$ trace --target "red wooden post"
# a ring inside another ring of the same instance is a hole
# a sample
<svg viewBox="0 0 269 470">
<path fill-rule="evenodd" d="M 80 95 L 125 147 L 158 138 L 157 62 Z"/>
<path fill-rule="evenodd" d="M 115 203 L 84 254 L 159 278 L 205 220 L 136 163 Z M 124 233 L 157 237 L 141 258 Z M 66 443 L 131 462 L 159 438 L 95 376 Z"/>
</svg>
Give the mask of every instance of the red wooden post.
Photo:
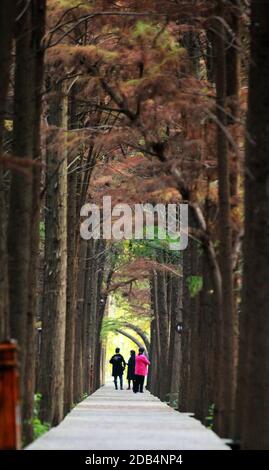
<svg viewBox="0 0 269 470">
<path fill-rule="evenodd" d="M 15 341 L 0 343 L 0 450 L 15 450 L 21 448 L 21 422 L 20 407 L 19 384 L 18 357 L 18 348 Z"/>
</svg>

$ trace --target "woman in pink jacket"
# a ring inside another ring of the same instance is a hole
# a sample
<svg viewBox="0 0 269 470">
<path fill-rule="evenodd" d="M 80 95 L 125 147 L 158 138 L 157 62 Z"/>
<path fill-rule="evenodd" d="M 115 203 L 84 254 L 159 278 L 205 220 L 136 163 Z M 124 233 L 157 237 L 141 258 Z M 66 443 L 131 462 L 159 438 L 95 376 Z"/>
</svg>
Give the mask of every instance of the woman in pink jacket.
<svg viewBox="0 0 269 470">
<path fill-rule="evenodd" d="M 139 348 L 139 352 L 137 356 L 136 355 L 135 368 L 135 377 L 133 389 L 134 393 L 138 392 L 143 393 L 143 389 L 145 377 L 147 374 L 148 364 L 149 366 L 150 362 L 144 353 L 144 348 Z"/>
</svg>

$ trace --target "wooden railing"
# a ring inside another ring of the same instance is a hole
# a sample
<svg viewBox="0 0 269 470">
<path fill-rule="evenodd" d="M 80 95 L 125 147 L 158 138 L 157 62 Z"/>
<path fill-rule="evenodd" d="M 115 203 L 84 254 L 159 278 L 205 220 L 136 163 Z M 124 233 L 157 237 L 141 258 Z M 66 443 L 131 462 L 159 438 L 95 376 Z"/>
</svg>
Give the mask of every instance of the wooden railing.
<svg viewBox="0 0 269 470">
<path fill-rule="evenodd" d="M 20 407 L 19 378 L 18 348 L 15 341 L 0 343 L 0 450 L 13 450 L 21 448 L 21 412 Z"/>
</svg>

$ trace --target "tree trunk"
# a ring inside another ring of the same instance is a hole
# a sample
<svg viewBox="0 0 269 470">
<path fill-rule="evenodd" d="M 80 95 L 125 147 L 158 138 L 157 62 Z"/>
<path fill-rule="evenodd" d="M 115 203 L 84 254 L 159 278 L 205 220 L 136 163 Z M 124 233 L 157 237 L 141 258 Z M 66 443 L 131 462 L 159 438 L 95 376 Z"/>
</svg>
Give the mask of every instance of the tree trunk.
<svg viewBox="0 0 269 470">
<path fill-rule="evenodd" d="M 179 403 L 179 411 L 184 412 L 194 411 L 189 409 L 189 399 L 190 377 L 190 346 L 191 332 L 190 328 L 191 304 L 187 280 L 192 273 L 191 260 L 191 252 L 194 241 L 190 238 L 188 247 L 189 248 L 183 251 L 183 285 L 182 300 L 183 304 L 182 315 L 183 328 L 181 342 L 182 365 L 181 374 L 178 403 Z"/>
<path fill-rule="evenodd" d="M 92 314 L 92 306 L 91 302 L 93 294 L 93 282 L 92 278 L 94 261 L 94 240 L 89 240 L 87 243 L 87 250 L 86 259 L 84 289 L 84 304 L 83 308 L 82 329 L 82 350 L 83 352 L 82 357 L 83 379 L 83 393 L 89 394 L 91 387 L 92 367 L 93 367 L 91 354 L 92 350 L 92 321 L 93 323 Z"/>
<path fill-rule="evenodd" d="M 36 332 L 37 308 L 37 292 L 39 245 L 40 202 L 41 173 L 41 155 L 40 126 L 42 107 L 41 99 L 42 95 L 44 64 L 44 52 L 41 43 L 45 30 L 46 1 L 42 0 L 33 4 L 33 23 L 37 26 L 33 30 L 32 38 L 34 51 L 34 73 L 32 85 L 34 90 L 34 117 L 33 140 L 33 158 L 37 164 L 33 169 L 33 211 L 31 221 L 31 245 L 29 279 L 29 299 L 27 321 L 27 341 L 26 364 L 24 373 L 25 381 L 25 391 L 23 399 L 23 420 L 24 440 L 26 444 L 33 440 L 33 431 L 32 422 L 34 410 L 35 374 L 37 346 Z"/>
<path fill-rule="evenodd" d="M 157 363 L 156 346 L 155 328 L 156 328 L 154 319 L 151 320 L 150 329 L 150 341 L 149 356 L 151 363 L 149 367 L 148 373 L 147 386 L 151 393 L 154 394 L 154 390 L 156 379 L 156 367 Z"/>
<path fill-rule="evenodd" d="M 74 360 L 74 367 L 73 390 L 73 397 L 74 403 L 80 402 L 83 396 L 83 373 L 85 373 L 82 366 L 83 348 L 83 312 L 85 300 L 85 281 L 86 277 L 85 275 L 87 252 L 87 243 L 83 240 L 79 240 L 79 248 L 78 265 L 79 269 L 78 272 L 77 285 L 78 283 L 77 292 L 78 293 L 75 324 L 75 337 Z"/>
<path fill-rule="evenodd" d="M 240 39 L 240 0 L 232 0 L 231 4 L 228 9 L 227 15 L 228 17 L 227 21 L 230 27 L 229 44 L 226 51 L 226 73 L 227 95 L 227 100 L 228 110 L 230 114 L 227 121 L 228 125 L 233 125 L 238 117 L 239 103 L 240 77 L 240 55 L 239 51 Z M 230 180 L 231 196 L 236 196 L 238 192 L 238 158 L 233 149 L 230 149 L 231 156 L 230 161 Z M 234 140 L 238 141 L 238 137 Z"/>
<path fill-rule="evenodd" d="M 251 54 L 249 78 L 249 92 L 247 128 L 250 139 L 246 141 L 245 182 L 245 234 L 243 246 L 244 261 L 243 284 L 243 309 L 240 321 L 240 338 L 239 395 L 241 402 L 238 411 L 243 449 L 251 449 L 264 450 L 269 448 L 269 413 L 268 400 L 269 378 L 269 319 L 268 315 L 269 307 L 269 292 L 268 288 L 269 268 L 269 215 L 268 186 L 269 164 L 268 154 L 269 138 L 269 57 L 268 53 L 269 41 L 269 3 L 252 0 L 251 5 Z M 241 412 L 244 418 L 239 418 Z"/>
<path fill-rule="evenodd" d="M 215 404 L 215 392 L 218 385 L 216 382 L 215 365 L 215 357 L 217 346 L 219 326 L 216 317 L 217 303 L 214 295 L 213 294 L 213 281 L 206 255 L 204 253 L 201 260 L 202 264 L 203 280 L 203 288 L 200 294 L 200 334 L 201 338 L 200 343 L 201 369 L 200 373 L 199 396 L 195 410 L 197 418 L 207 424 L 206 419 L 209 415 L 209 407 Z"/>
<path fill-rule="evenodd" d="M 96 311 L 96 333 L 95 337 L 96 345 L 95 365 L 94 367 L 96 371 L 95 376 L 94 386 L 94 390 L 96 390 L 100 387 L 101 379 L 101 353 L 102 349 L 101 332 L 104 315 L 105 314 L 106 298 L 103 297 L 102 293 L 102 289 L 104 284 L 106 271 L 106 242 L 101 239 L 98 245 L 98 254 L 97 252 L 98 259 L 97 264 L 98 268 L 97 273 L 98 278 L 97 281 Z M 106 280 L 106 288 L 109 286 L 107 286 L 108 278 Z"/>
<path fill-rule="evenodd" d="M 182 279 L 175 276 L 172 276 L 171 282 L 172 286 L 172 298 L 171 323 L 170 340 L 169 363 L 169 379 L 168 383 L 170 396 L 170 401 L 177 396 L 180 385 L 181 356 L 181 334 L 178 333 L 176 329 L 177 324 L 182 321 L 181 309 L 182 283 Z"/>
<path fill-rule="evenodd" d="M 65 355 L 65 399 L 64 412 L 65 414 L 69 412 L 73 404 L 74 357 L 75 343 L 75 330 L 77 294 L 78 255 L 77 230 L 77 187 L 78 181 L 77 172 L 72 165 L 69 165 L 68 184 L 68 218 L 67 225 L 68 229 L 67 238 L 67 299 L 66 322 Z M 76 121 L 76 100 L 75 89 L 72 89 L 70 103 L 70 127 L 73 128 Z M 71 154 L 71 159 L 74 157 Z"/>
<path fill-rule="evenodd" d="M 157 272 L 157 288 L 158 310 L 158 316 L 157 321 L 159 325 L 160 343 L 161 350 L 160 351 L 160 365 L 159 363 L 160 371 L 160 399 L 164 401 L 167 399 L 168 387 L 168 363 L 169 341 L 169 321 L 167 303 L 167 289 L 166 278 L 165 273 L 161 272 Z"/>
<path fill-rule="evenodd" d="M 0 341 L 8 340 L 9 334 L 8 296 L 8 266 L 7 251 L 6 228 L 6 201 L 4 187 L 4 169 L 1 161 L 3 148 L 3 127 L 5 115 L 5 110 L 9 79 L 12 43 L 14 32 L 15 6 L 15 0 L 3 0 L 0 4 L 0 29 L 1 33 L 0 40 L 0 81 L 1 85 L 0 90 L 0 263 L 1 267 L 0 276 Z"/>
<path fill-rule="evenodd" d="M 160 365 L 161 357 L 160 359 L 161 351 L 160 340 L 158 314 L 157 288 L 157 273 L 154 269 L 151 281 L 151 301 L 152 309 L 154 313 L 154 328 L 152 331 L 154 334 L 153 339 L 154 337 L 154 343 L 156 362 L 156 367 L 154 367 L 155 373 L 154 377 L 154 381 L 152 385 L 151 390 L 154 395 L 159 396 L 160 384 Z"/>
<path fill-rule="evenodd" d="M 199 412 L 199 408 L 201 404 L 201 382 L 206 378 L 201 376 L 201 363 L 202 359 L 201 354 L 201 324 L 204 320 L 201 316 L 201 307 L 200 302 L 201 292 L 191 294 L 190 286 L 189 289 L 190 303 L 189 326 L 189 344 L 190 352 L 189 350 L 190 364 L 189 378 L 188 401 L 188 407 L 189 411 L 194 412 L 196 416 Z M 202 276 L 201 265 L 201 257 L 198 251 L 197 241 L 193 241 L 191 248 L 191 276 Z M 190 278 L 186 280 L 193 279 Z"/>
<path fill-rule="evenodd" d="M 227 138 L 222 128 L 227 125 L 227 121 L 225 112 L 227 91 L 226 84 L 226 62 L 225 49 L 226 45 L 225 36 L 225 30 L 222 22 L 218 20 L 216 39 L 216 82 L 217 104 L 217 116 L 219 124 L 217 130 L 217 148 L 218 170 L 219 206 L 219 228 L 220 250 L 220 266 L 222 277 L 222 317 L 220 320 L 220 330 L 219 335 L 223 337 L 222 345 L 223 349 L 220 353 L 219 358 L 220 362 L 219 364 L 222 383 L 218 404 L 217 415 L 218 430 L 221 435 L 227 437 L 231 435 L 234 405 L 234 387 L 235 383 L 234 354 L 235 336 L 234 325 L 235 321 L 233 295 L 232 258 L 231 227 L 230 190 L 230 175 Z M 219 18 L 224 18 L 224 4 L 223 0 L 219 0 L 218 5 L 217 14 Z"/>
<path fill-rule="evenodd" d="M 55 426 L 63 419 L 64 402 L 64 362 L 65 344 L 66 310 L 67 263 L 67 153 L 61 148 L 65 146 L 67 123 L 67 99 L 63 94 L 61 87 L 55 85 L 55 92 L 51 98 L 49 112 L 49 123 L 53 126 L 47 149 L 47 181 L 45 227 L 45 265 L 42 322 L 42 340 L 41 363 L 42 369 L 41 374 L 40 391 L 42 395 L 41 408 L 41 418 Z"/>
<path fill-rule="evenodd" d="M 15 76 L 14 107 L 13 134 L 13 152 L 15 157 L 21 158 L 22 168 L 11 175 L 8 233 L 9 295 L 10 305 L 10 324 L 11 336 L 17 340 L 20 348 L 20 363 L 21 393 L 24 397 L 25 376 L 24 378 L 27 343 L 27 321 L 29 294 L 29 276 L 31 245 L 32 190 L 33 192 L 32 167 L 23 166 L 25 160 L 31 161 L 33 157 L 34 104 L 32 79 L 33 75 L 32 10 L 30 6 L 16 22 L 16 53 Z"/>
</svg>

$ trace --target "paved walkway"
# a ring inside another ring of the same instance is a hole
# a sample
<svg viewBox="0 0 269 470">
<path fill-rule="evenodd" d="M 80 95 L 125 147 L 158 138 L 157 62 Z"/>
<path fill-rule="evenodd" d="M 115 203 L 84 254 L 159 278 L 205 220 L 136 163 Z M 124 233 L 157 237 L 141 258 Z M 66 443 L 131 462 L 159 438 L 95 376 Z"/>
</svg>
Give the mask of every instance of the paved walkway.
<svg viewBox="0 0 269 470">
<path fill-rule="evenodd" d="M 206 428 L 197 420 L 184 413 L 178 413 L 148 392 L 135 394 L 131 391 L 123 390 L 114 390 L 113 385 L 109 384 L 101 388 L 74 408 L 58 426 L 54 428 L 31 444 L 27 449 L 32 450 L 68 449 L 91 450 L 221 450 L 228 449 L 216 434 Z"/>
</svg>

